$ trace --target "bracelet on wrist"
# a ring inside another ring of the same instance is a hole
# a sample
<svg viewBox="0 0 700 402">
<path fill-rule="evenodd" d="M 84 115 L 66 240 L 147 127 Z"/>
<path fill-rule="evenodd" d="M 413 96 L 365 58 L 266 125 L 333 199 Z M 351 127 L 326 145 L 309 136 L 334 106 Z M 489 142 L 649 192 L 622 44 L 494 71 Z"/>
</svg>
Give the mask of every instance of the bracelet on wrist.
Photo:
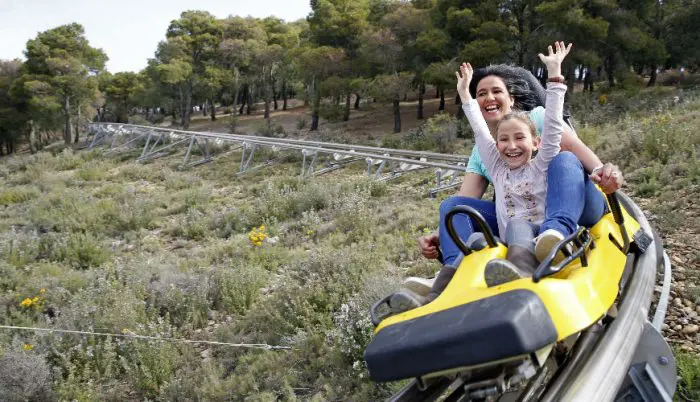
<svg viewBox="0 0 700 402">
<path fill-rule="evenodd" d="M 562 75 L 556 75 L 558 76 L 554 76 L 548 77 L 547 82 L 560 83 L 565 83 L 565 77 Z"/>
</svg>

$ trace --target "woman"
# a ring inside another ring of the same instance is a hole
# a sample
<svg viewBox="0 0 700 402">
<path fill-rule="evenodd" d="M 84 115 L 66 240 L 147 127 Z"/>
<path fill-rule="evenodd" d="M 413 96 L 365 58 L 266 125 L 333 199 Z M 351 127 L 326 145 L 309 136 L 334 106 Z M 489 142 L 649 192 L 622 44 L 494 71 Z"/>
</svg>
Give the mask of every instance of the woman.
<svg viewBox="0 0 700 402">
<path fill-rule="evenodd" d="M 577 136 L 571 128 L 563 134 L 561 141 L 561 153 L 551 161 L 547 174 L 548 188 L 545 213 L 547 218 L 555 217 L 569 228 L 561 232 L 573 232 L 578 225 L 590 227 L 603 217 L 606 207 L 605 198 L 593 183 L 598 184 L 606 194 L 616 191 L 623 183 L 622 175 L 617 167 L 609 163 L 604 164 Z M 401 291 L 392 301 L 392 306 L 400 310 L 432 301 L 442 292 L 453 276 L 460 261 L 461 253 L 447 233 L 445 222 L 445 215 L 457 205 L 468 205 L 481 213 L 497 236 L 498 230 L 494 202 L 481 200 L 489 182 L 489 178 L 479 157 L 478 150 L 474 147 L 467 166 L 465 178 L 457 194 L 443 201 L 440 207 L 440 227 L 438 232 L 418 238 L 418 242 L 422 255 L 430 259 L 439 259 L 444 265 L 437 277 L 427 298 L 423 298 L 409 291 Z M 544 108 L 535 106 L 544 102 L 544 89 L 529 71 L 522 68 L 503 65 L 495 65 L 475 70 L 469 90 L 478 103 L 492 135 L 501 118 L 514 108 L 527 111 L 537 130 L 541 134 L 543 124 Z M 460 238 L 467 240 L 475 231 L 475 223 L 460 213 L 452 221 Z"/>
</svg>

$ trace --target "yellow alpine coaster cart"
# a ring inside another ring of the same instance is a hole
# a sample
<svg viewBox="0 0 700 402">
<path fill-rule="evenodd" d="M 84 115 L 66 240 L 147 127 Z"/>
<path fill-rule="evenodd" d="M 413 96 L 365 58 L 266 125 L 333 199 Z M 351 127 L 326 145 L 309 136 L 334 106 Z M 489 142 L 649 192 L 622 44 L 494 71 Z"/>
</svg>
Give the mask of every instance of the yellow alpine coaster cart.
<svg viewBox="0 0 700 402">
<path fill-rule="evenodd" d="M 365 350 L 365 359 L 371 379 L 380 382 L 414 379 L 390 399 L 397 401 L 490 401 L 581 400 L 670 401 L 676 387 L 675 360 L 665 340 L 647 319 L 657 270 L 665 266 L 660 242 L 637 206 L 623 194 L 608 195 L 609 212 L 593 228 L 583 228 L 559 242 L 530 278 L 523 278 L 488 288 L 484 279 L 485 264 L 495 258 L 505 258 L 507 247 L 497 241 L 483 217 L 475 210 L 466 206 L 455 207 L 446 217 L 447 231 L 464 255 L 455 275 L 443 293 L 432 302 L 412 310 L 392 315 L 389 304 L 391 295 L 375 303 L 371 311 L 376 334 Z M 452 220 L 460 212 L 469 215 L 483 233 L 486 243 L 482 249 L 471 249 L 456 235 Z M 565 255 L 564 261 L 554 263 L 557 253 Z"/>
</svg>

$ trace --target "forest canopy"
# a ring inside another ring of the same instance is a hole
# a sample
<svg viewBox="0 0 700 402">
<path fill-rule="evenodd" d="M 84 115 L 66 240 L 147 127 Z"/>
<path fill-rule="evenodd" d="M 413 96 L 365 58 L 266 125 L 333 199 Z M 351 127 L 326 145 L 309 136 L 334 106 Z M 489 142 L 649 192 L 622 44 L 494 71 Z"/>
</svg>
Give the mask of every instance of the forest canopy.
<svg viewBox="0 0 700 402">
<path fill-rule="evenodd" d="M 128 122 L 131 112 L 139 109 L 151 123 L 159 123 L 166 114 L 186 130 L 189 126 L 194 105 L 200 106 L 216 120 L 217 105 L 230 108 L 236 114 L 250 114 L 256 103 L 263 103 L 265 119 L 276 108 L 286 109 L 289 98 L 303 99 L 311 115 L 310 130 L 318 130 L 320 116 L 348 121 L 352 109 L 360 108 L 360 99 L 368 98 L 394 106 L 394 132 L 402 130 L 399 104 L 410 90 L 418 93 L 418 119 L 423 117 L 422 106 L 427 84 L 434 86 L 444 108 L 445 88 L 452 88 L 457 61 L 469 61 L 478 66 L 493 63 L 508 63 L 523 66 L 544 80 L 536 55 L 555 39 L 575 42 L 576 49 L 565 68 L 568 82 L 584 80 L 584 90 L 591 90 L 594 82 L 604 81 L 611 87 L 643 76 L 647 85 L 656 85 L 658 70 L 680 66 L 695 72 L 700 62 L 700 3 L 686 0 L 595 1 L 471 0 L 311 0 L 311 11 L 306 19 L 290 22 L 273 17 L 259 18 L 232 16 L 220 19 L 205 11 L 184 11 L 178 19 L 171 21 L 145 70 L 112 74 L 104 69 L 108 54 L 92 46 L 82 26 L 75 23 L 46 30 L 27 42 L 24 60 L 0 60 L 0 153 L 13 153 L 19 140 L 29 143 L 32 152 L 43 146 L 48 133 L 62 132 L 65 144 L 79 141 L 82 125 L 90 121 Z"/>
</svg>

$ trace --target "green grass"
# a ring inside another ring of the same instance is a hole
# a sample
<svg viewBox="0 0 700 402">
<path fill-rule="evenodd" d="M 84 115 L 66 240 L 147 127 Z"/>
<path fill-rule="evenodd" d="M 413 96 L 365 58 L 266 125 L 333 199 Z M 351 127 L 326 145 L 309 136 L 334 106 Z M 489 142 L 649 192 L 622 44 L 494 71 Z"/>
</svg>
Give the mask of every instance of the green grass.
<svg viewBox="0 0 700 402">
<path fill-rule="evenodd" d="M 181 157 L 164 158 L 145 165 L 93 152 L 65 150 L 18 156 L 0 162 L 0 176 L 5 184 L 0 191 L 0 323 L 207 340 L 237 343 L 264 343 L 287 346 L 292 349 L 268 351 L 216 346 L 203 347 L 88 336 L 0 332 L 0 367 L 26 367 L 33 375 L 17 375 L 19 383 L 0 379 L 0 395 L 19 391 L 20 398 L 75 400 L 325 400 L 378 400 L 386 397 L 401 384 L 375 384 L 369 380 L 361 357 L 373 330 L 366 313 L 373 302 L 397 288 L 404 276 L 433 274 L 437 265 L 420 257 L 415 238 L 437 226 L 439 200 L 426 199 L 427 190 L 434 185 L 432 171 L 409 174 L 390 184 L 374 183 L 364 176 L 364 166 L 354 166 L 312 179 L 299 179 L 300 158 L 284 155 L 279 163 L 238 177 L 238 153 L 192 170 L 177 170 Z M 674 95 L 663 88 L 634 95 L 610 93 L 604 106 L 597 102 L 598 95 L 574 97 L 574 115 L 584 115 L 578 132 L 604 159 L 622 166 L 634 196 L 653 199 L 649 206 L 663 232 L 698 224 L 696 218 L 671 213 L 684 208 L 700 185 L 700 165 L 697 160 L 700 102 L 688 91 L 679 105 L 668 101 Z M 454 119 L 443 115 L 400 141 L 407 147 L 450 150 L 462 129 Z M 697 399 L 700 363 L 693 355 L 679 354 L 681 385 L 678 397 Z M 248 233 L 262 225 L 269 240 L 258 246 L 252 243 Z M 38 301 L 27 308 L 21 301 L 35 297 Z"/>
</svg>

